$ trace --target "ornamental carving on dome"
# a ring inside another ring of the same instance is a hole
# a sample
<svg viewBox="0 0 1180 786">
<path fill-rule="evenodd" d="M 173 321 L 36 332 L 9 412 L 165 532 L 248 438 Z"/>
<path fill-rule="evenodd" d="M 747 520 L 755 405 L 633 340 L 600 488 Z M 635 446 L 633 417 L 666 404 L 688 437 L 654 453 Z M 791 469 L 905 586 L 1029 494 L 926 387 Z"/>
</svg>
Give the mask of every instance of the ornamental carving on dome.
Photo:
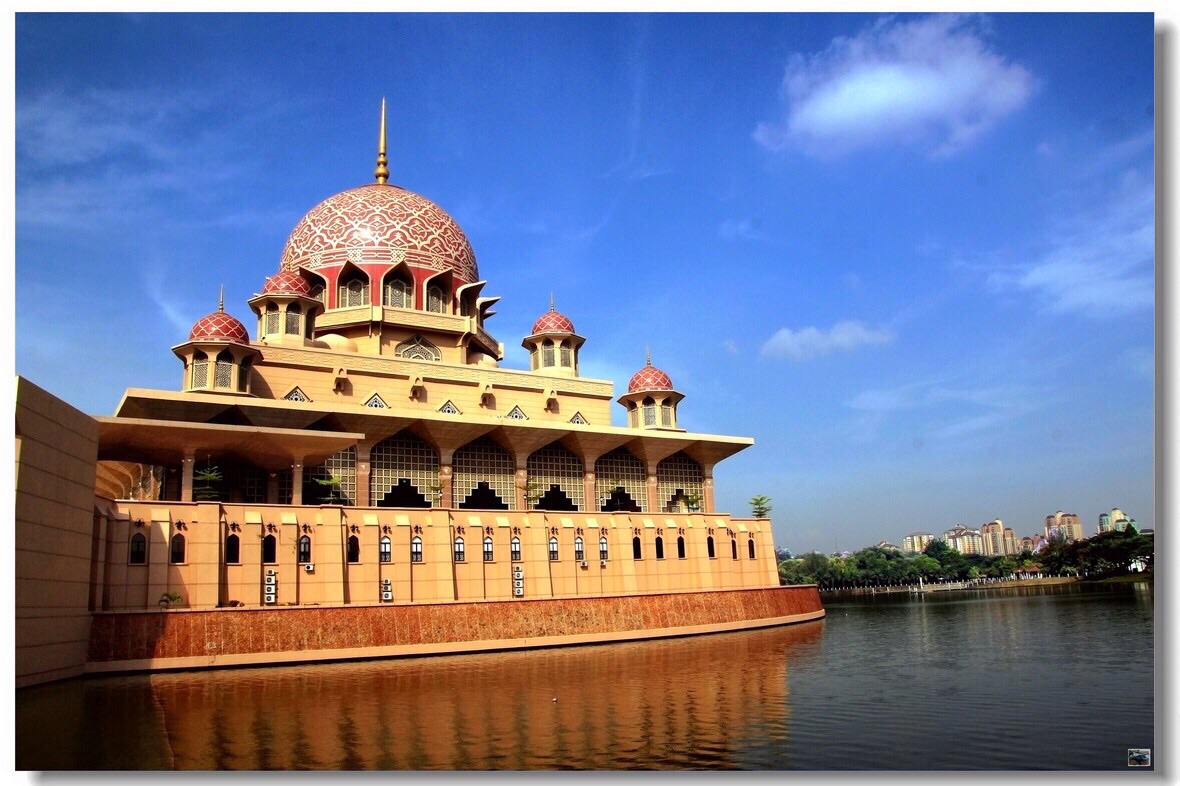
<svg viewBox="0 0 1180 786">
<path fill-rule="evenodd" d="M 561 313 L 554 310 L 550 310 L 541 316 L 535 323 L 532 330 L 533 334 L 550 332 L 571 333 L 575 332 L 574 326 L 571 320 Z"/>
<path fill-rule="evenodd" d="M 628 392 L 674 390 L 670 377 L 663 371 L 648 364 L 631 378 L 628 388 Z"/>
<path fill-rule="evenodd" d="M 478 281 L 478 268 L 469 240 L 454 219 L 437 205 L 422 196 L 393 185 L 370 184 L 345 191 L 323 201 L 304 216 L 291 233 L 281 255 L 281 270 L 294 270 L 300 267 L 311 268 L 351 262 L 393 264 L 403 259 L 411 265 L 437 270 L 451 270 L 466 283 Z"/>
<path fill-rule="evenodd" d="M 249 344 L 249 338 L 248 333 L 242 323 L 234 317 L 222 311 L 218 311 L 201 318 L 190 331 L 189 340 L 211 339 L 218 340 L 227 340 L 238 343 Z"/>
<path fill-rule="evenodd" d="M 307 297 L 311 296 L 311 285 L 297 273 L 292 270 L 285 270 L 267 279 L 262 290 L 262 294 L 293 294 Z"/>
</svg>

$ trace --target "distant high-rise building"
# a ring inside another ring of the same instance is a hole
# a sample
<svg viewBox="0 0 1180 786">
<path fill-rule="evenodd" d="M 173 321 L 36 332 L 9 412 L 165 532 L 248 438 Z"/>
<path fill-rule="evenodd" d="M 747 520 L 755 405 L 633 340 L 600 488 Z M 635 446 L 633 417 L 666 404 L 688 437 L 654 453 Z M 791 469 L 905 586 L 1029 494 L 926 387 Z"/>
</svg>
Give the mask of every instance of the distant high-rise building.
<svg viewBox="0 0 1180 786">
<path fill-rule="evenodd" d="M 983 539 L 979 530 L 970 529 L 961 524 L 945 532 L 943 538 L 947 545 L 963 554 L 983 554 Z"/>
<path fill-rule="evenodd" d="M 1014 531 L 1009 527 L 1005 527 L 1001 519 L 996 519 L 980 527 L 980 533 L 982 541 L 982 553 L 989 556 L 1013 555 L 1017 553 L 1016 539 Z"/>
<path fill-rule="evenodd" d="M 1027 550 L 1035 553 L 1045 544 L 1046 540 L 1044 536 L 1039 534 L 1020 538 L 1017 544 L 1017 553 Z"/>
<path fill-rule="evenodd" d="M 1084 538 L 1084 533 L 1080 519 L 1076 514 L 1063 512 L 1059 510 L 1054 514 L 1046 517 L 1044 531 L 1046 539 L 1052 538 L 1056 533 L 1064 536 L 1067 541 L 1080 540 Z"/>
<path fill-rule="evenodd" d="M 932 542 L 935 538 L 933 534 L 922 532 L 917 532 L 903 537 L 903 551 L 910 553 L 922 553 L 928 544 Z"/>
<path fill-rule="evenodd" d="M 1112 531 L 1124 531 L 1129 526 L 1133 527 L 1138 530 L 1135 520 L 1131 518 L 1118 508 L 1113 508 L 1110 514 L 1105 513 L 1099 514 L 1098 531 L 1099 534 Z"/>
<path fill-rule="evenodd" d="M 883 540 L 877 543 L 875 547 L 882 549 L 896 551 L 900 551 L 899 547 L 891 542 Z"/>
</svg>

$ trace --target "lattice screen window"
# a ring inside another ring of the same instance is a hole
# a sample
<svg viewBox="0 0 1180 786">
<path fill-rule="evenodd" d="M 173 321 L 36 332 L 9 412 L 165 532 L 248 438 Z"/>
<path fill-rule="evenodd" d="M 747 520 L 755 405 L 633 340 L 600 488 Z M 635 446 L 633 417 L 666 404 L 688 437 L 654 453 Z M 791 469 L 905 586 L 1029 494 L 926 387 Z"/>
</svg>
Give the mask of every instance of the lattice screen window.
<svg viewBox="0 0 1180 786">
<path fill-rule="evenodd" d="M 339 307 L 348 307 L 363 306 L 369 304 L 369 285 L 367 281 L 357 278 L 342 284 L 339 289 Z"/>
<path fill-rule="evenodd" d="M 437 362 L 441 360 L 441 353 L 437 347 L 420 335 L 416 335 L 398 344 L 395 350 L 395 356 L 411 359 L 432 361 Z"/>
<path fill-rule="evenodd" d="M 456 415 L 460 415 L 461 413 L 450 400 L 447 400 L 438 411 L 443 414 Z"/>
<path fill-rule="evenodd" d="M 264 333 L 268 335 L 278 334 L 279 330 L 279 324 L 280 316 L 278 304 L 273 303 L 268 303 L 266 310 Z"/>
<path fill-rule="evenodd" d="M 300 306 L 296 303 L 290 303 L 287 307 L 285 323 L 285 333 L 292 335 L 300 335 L 300 321 L 302 314 Z"/>
<path fill-rule="evenodd" d="M 388 408 L 388 406 L 378 394 L 374 393 L 365 403 L 364 406 L 370 408 Z"/>
<path fill-rule="evenodd" d="M 514 406 L 513 408 L 505 417 L 509 419 L 518 420 L 528 420 L 527 416 L 522 411 L 519 406 Z"/>
<path fill-rule="evenodd" d="M 230 388 L 232 384 L 233 360 L 233 356 L 227 351 L 223 351 L 217 356 L 215 368 L 214 386 L 218 388 Z"/>
<path fill-rule="evenodd" d="M 457 450 L 453 453 L 454 485 L 453 490 L 456 507 L 476 489 L 478 482 L 487 483 L 489 487 L 510 510 L 516 510 L 515 466 L 512 456 L 495 442 L 486 437 L 480 438 Z"/>
<path fill-rule="evenodd" d="M 411 291 L 409 286 L 404 280 L 396 279 L 387 280 L 384 288 L 383 301 L 385 306 L 400 308 L 411 308 L 410 295 Z"/>
<path fill-rule="evenodd" d="M 251 358 L 247 357 L 242 360 L 239 371 L 238 392 L 248 392 L 250 373 L 252 363 Z"/>
<path fill-rule="evenodd" d="M 325 287 L 321 284 L 316 284 L 311 287 L 311 298 L 318 300 L 326 305 L 326 294 Z"/>
<path fill-rule="evenodd" d="M 687 513 L 689 506 L 686 497 L 695 497 L 695 508 L 701 510 L 703 495 L 703 472 L 699 464 L 681 451 L 659 462 L 657 466 L 657 487 L 661 508 L 667 512 Z"/>
<path fill-rule="evenodd" d="M 588 421 L 584 417 L 580 412 L 576 412 L 569 422 L 573 424 L 580 425 L 589 425 Z"/>
<path fill-rule="evenodd" d="M 575 506 L 577 510 L 585 510 L 584 487 L 584 469 L 582 460 L 572 452 L 560 444 L 551 444 L 532 453 L 527 460 L 528 481 L 535 486 L 538 494 L 544 494 L 556 483 Z"/>
<path fill-rule="evenodd" d="M 443 289 L 437 286 L 433 286 L 428 289 L 427 306 L 427 311 L 438 313 L 446 313 L 446 297 Z"/>
<path fill-rule="evenodd" d="M 656 426 L 656 407 L 654 401 L 650 398 L 644 400 L 642 410 L 643 408 L 643 422 L 644 426 Z"/>
<path fill-rule="evenodd" d="M 206 387 L 208 383 L 208 360 L 206 355 L 202 352 L 195 353 L 192 365 L 192 379 L 191 386 L 193 389 Z"/>
<path fill-rule="evenodd" d="M 542 346 L 542 367 L 551 367 L 555 365 L 554 354 L 554 346 L 552 340 L 546 339 Z"/>
<path fill-rule="evenodd" d="M 385 439 L 375 445 L 370 452 L 370 478 L 371 504 L 376 504 L 398 484 L 399 479 L 407 479 L 425 498 L 428 503 L 434 504 L 433 487 L 439 484 L 439 458 L 433 447 L 412 433 L 404 431 Z"/>
<path fill-rule="evenodd" d="M 263 470 L 248 465 L 234 464 L 221 465 L 223 479 L 218 485 L 225 490 L 223 497 L 226 501 L 260 504 L 266 504 L 267 473 Z"/>
<path fill-rule="evenodd" d="M 630 428 L 636 428 L 638 425 L 638 411 L 633 404 L 629 406 L 628 415 L 628 420 Z"/>
<path fill-rule="evenodd" d="M 295 387 L 283 397 L 285 400 L 305 403 L 310 401 L 310 400 L 299 387 Z"/>
<path fill-rule="evenodd" d="M 664 426 L 669 427 L 673 425 L 672 412 L 672 406 L 666 403 L 662 403 L 660 408 L 661 410 L 661 425 Z"/>
<path fill-rule="evenodd" d="M 621 486 L 639 507 L 641 511 L 646 509 L 647 497 L 646 475 L 643 464 L 632 454 L 624 448 L 617 448 L 598 459 L 595 465 L 597 509 L 601 509 L 617 486 Z"/>
<path fill-rule="evenodd" d="M 305 469 L 305 478 L 326 480 L 333 476 L 339 478 L 340 485 L 337 491 L 346 500 L 346 504 L 355 504 L 356 498 L 356 456 L 357 452 L 354 445 L 331 456 L 321 465 Z"/>
<path fill-rule="evenodd" d="M 563 341 L 560 350 L 561 366 L 566 367 L 572 367 L 572 353 L 570 347 Z"/>
</svg>

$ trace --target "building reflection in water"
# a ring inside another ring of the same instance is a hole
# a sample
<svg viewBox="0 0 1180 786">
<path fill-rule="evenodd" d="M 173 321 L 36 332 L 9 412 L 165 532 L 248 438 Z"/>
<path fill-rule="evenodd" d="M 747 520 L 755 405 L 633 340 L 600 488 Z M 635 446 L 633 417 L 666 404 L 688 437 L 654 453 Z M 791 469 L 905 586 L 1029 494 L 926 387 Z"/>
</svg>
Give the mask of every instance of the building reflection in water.
<svg viewBox="0 0 1180 786">
<path fill-rule="evenodd" d="M 153 697 L 161 710 L 175 769 L 345 769 L 349 770 L 486 769 L 741 768 L 737 750 L 748 748 L 752 736 L 770 743 L 787 738 L 789 713 L 788 672 L 792 660 L 816 655 L 823 621 L 757 631 L 610 645 L 436 658 L 156 675 L 149 678 Z"/>
</svg>

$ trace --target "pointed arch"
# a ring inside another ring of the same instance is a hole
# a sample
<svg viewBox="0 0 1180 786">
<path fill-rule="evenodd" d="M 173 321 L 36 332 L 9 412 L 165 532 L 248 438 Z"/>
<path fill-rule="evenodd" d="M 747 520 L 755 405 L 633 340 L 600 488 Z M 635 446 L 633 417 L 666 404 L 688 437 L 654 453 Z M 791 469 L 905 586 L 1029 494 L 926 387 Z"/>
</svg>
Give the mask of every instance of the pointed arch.
<svg viewBox="0 0 1180 786">
<path fill-rule="evenodd" d="M 414 291 L 413 278 L 408 266 L 404 262 L 395 266 L 384 275 L 382 283 L 382 306 L 387 307 L 409 309 L 414 308 Z"/>
<path fill-rule="evenodd" d="M 585 500 L 584 465 L 579 457 L 559 442 L 554 442 L 533 452 L 528 458 L 526 465 L 530 484 L 534 484 L 543 496 L 532 504 L 533 509 L 544 510 L 571 510 L 576 511 L 585 509 Z M 561 506 L 557 495 L 547 499 L 554 490 L 559 490 L 568 501 L 568 506 Z"/>
<path fill-rule="evenodd" d="M 454 495 L 458 508 L 516 510 L 515 464 L 511 455 L 497 443 L 489 438 L 481 437 L 465 445 L 454 452 L 452 461 L 454 472 Z"/>
<path fill-rule="evenodd" d="M 402 342 L 395 347 L 395 356 L 410 359 L 437 362 L 441 361 L 441 353 L 438 347 L 420 335 L 416 335 Z"/>
<path fill-rule="evenodd" d="M 595 464 L 596 481 L 595 486 L 597 508 L 604 512 L 618 511 L 643 512 L 645 508 L 647 499 L 646 474 L 643 463 L 625 448 L 619 447 L 599 457 Z"/>
<path fill-rule="evenodd" d="M 351 263 L 347 263 L 341 268 L 337 282 L 337 308 L 348 308 L 370 305 L 370 278 L 366 272 Z"/>
<path fill-rule="evenodd" d="M 374 445 L 370 452 L 370 503 L 382 507 L 401 507 L 424 508 L 432 507 L 435 486 L 439 484 L 439 459 L 437 451 L 429 444 L 408 430 L 403 430 Z"/>
<path fill-rule="evenodd" d="M 704 477 L 700 464 L 683 452 L 679 451 L 657 463 L 657 487 L 661 508 L 664 512 L 681 513 L 691 512 L 690 508 L 699 509 L 704 487 Z"/>
</svg>

